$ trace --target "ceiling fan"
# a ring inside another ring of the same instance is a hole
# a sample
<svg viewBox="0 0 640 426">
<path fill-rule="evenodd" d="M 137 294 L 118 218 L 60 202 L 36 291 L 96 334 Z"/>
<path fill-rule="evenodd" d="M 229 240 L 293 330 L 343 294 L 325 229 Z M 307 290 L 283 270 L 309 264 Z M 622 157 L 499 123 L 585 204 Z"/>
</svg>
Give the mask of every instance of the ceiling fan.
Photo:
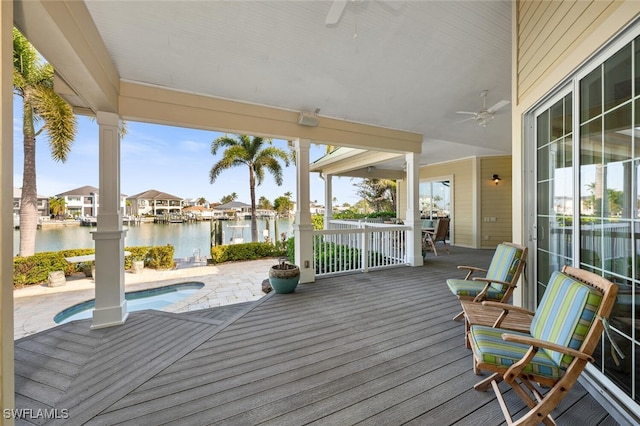
<svg viewBox="0 0 640 426">
<path fill-rule="evenodd" d="M 341 18 L 345 8 L 349 2 L 356 3 L 366 1 L 364 0 L 334 0 L 325 19 L 325 25 L 330 26 L 337 25 Z M 398 10 L 402 5 L 403 1 L 376 0 L 382 3 L 394 10 Z"/>
<path fill-rule="evenodd" d="M 486 127 L 489 122 L 494 118 L 496 112 L 510 103 L 510 101 L 506 100 L 502 100 L 497 103 L 489 108 L 486 107 L 486 99 L 488 94 L 488 90 L 483 90 L 480 94 L 483 100 L 483 106 L 481 110 L 477 112 L 459 111 L 455 112 L 458 114 L 465 114 L 473 116 L 463 120 L 456 123 L 460 123 L 468 121 L 473 120 L 481 127 Z"/>
</svg>

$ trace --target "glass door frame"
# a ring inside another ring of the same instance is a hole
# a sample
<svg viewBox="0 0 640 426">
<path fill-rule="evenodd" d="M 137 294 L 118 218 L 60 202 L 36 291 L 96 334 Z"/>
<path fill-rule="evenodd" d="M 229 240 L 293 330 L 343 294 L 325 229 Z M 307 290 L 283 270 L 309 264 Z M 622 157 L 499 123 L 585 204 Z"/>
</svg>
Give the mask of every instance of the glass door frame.
<svg viewBox="0 0 640 426">
<path fill-rule="evenodd" d="M 442 182 L 446 181 L 449 182 L 449 219 L 450 217 L 449 235 L 448 239 L 450 244 L 454 244 L 455 239 L 454 235 L 455 225 L 454 227 L 455 217 L 455 208 L 454 185 L 454 175 L 446 175 L 442 176 L 427 177 L 419 179 L 419 186 L 425 183 L 438 182 Z M 426 219 L 421 219 L 422 220 L 428 220 Z M 419 196 L 420 199 L 420 193 Z"/>
</svg>

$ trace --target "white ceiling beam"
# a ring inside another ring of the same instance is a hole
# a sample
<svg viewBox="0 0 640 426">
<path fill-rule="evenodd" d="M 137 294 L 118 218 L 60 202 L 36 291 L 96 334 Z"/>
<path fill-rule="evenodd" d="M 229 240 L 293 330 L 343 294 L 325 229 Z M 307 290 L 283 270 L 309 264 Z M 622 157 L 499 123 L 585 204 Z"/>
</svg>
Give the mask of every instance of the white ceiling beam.
<svg viewBox="0 0 640 426">
<path fill-rule="evenodd" d="M 319 116 L 318 125 L 314 127 L 302 126 L 298 124 L 299 112 L 173 90 L 161 87 L 122 81 L 120 87 L 119 111 L 125 119 L 169 125 L 272 137 L 282 139 L 309 139 L 315 143 L 368 149 L 398 153 L 411 152 L 421 152 L 422 138 L 421 134 L 356 123 Z"/>
<path fill-rule="evenodd" d="M 54 68 L 58 77 L 63 80 L 65 85 L 73 91 L 75 95 L 64 96 L 75 107 L 88 108 L 94 112 L 101 111 L 117 113 L 119 82 L 119 75 L 96 28 L 84 2 L 76 1 L 15 0 L 14 24 Z"/>
</svg>

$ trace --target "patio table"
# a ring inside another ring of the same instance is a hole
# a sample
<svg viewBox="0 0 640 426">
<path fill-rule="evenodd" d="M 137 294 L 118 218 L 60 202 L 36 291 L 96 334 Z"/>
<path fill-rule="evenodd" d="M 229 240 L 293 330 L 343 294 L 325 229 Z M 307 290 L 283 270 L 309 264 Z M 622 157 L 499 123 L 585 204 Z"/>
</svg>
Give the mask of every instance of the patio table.
<svg viewBox="0 0 640 426">
<path fill-rule="evenodd" d="M 528 333 L 533 316 L 525 312 L 514 310 L 510 311 L 497 307 L 482 305 L 484 304 L 470 300 L 460 300 L 463 311 L 465 322 L 465 343 L 467 347 L 470 347 L 468 336 L 471 325 L 481 325 L 494 327 L 499 321 L 499 327 L 510 330 Z"/>
</svg>

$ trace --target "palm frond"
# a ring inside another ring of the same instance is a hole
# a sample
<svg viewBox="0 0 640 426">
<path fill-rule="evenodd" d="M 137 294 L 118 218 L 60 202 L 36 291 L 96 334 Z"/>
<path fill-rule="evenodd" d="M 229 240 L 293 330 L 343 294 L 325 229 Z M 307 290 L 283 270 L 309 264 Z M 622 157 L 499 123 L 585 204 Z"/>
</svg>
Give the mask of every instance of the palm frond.
<svg viewBox="0 0 640 426">
<path fill-rule="evenodd" d="M 35 116 L 40 118 L 44 123 L 44 130 L 47 134 L 51 150 L 52 158 L 57 161 L 65 162 L 71 149 L 76 131 L 77 127 L 77 120 L 70 105 L 58 95 L 47 85 L 35 86 L 31 94 L 32 105 L 35 111 Z"/>
<path fill-rule="evenodd" d="M 212 155 L 216 155 L 218 150 L 223 147 L 230 147 L 234 146 L 239 145 L 239 141 L 226 135 L 218 138 L 213 141 L 211 145 L 211 151 Z"/>
</svg>

